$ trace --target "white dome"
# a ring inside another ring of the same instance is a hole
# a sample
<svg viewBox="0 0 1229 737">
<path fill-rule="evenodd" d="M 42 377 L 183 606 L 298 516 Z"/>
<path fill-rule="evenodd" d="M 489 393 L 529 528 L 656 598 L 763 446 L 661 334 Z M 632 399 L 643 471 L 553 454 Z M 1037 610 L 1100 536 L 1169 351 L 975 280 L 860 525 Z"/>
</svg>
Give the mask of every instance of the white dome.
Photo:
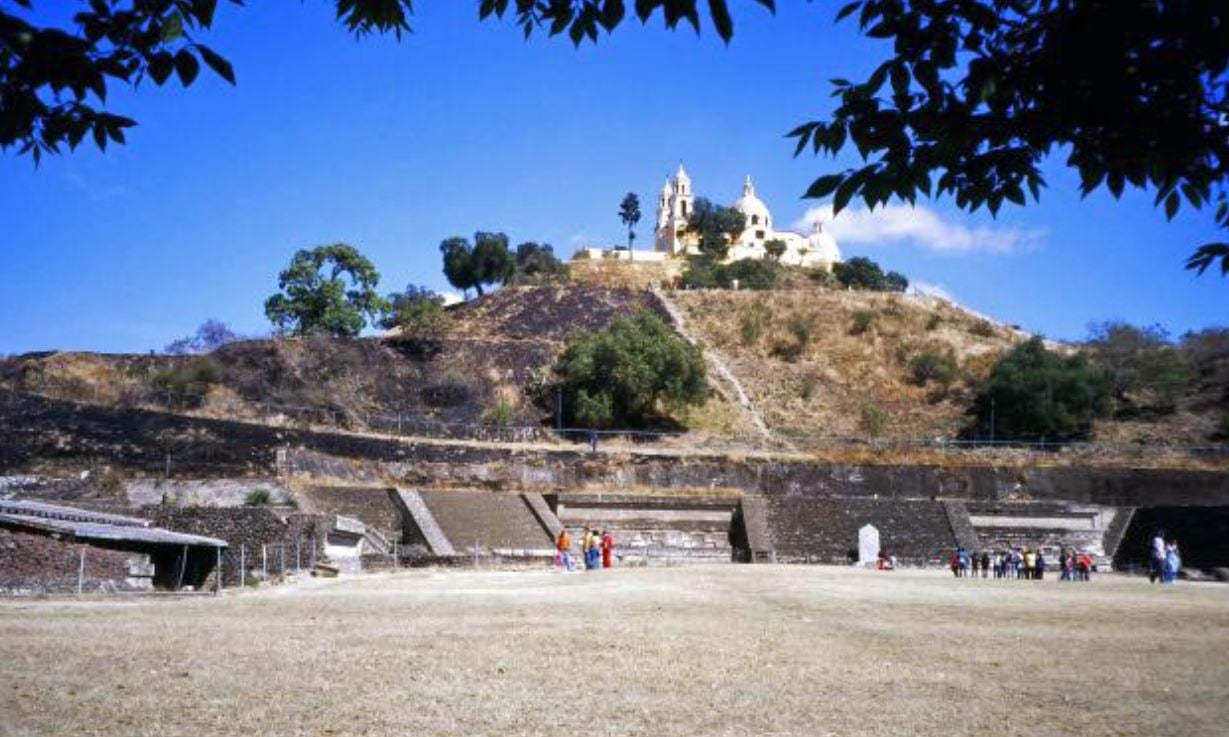
<svg viewBox="0 0 1229 737">
<path fill-rule="evenodd" d="M 742 196 L 733 203 L 731 207 L 745 215 L 747 228 L 758 227 L 770 227 L 770 213 L 765 203 L 756 196 L 753 184 L 749 176 L 745 180 Z"/>
<path fill-rule="evenodd" d="M 823 231 L 821 223 L 816 222 L 812 233 L 807 239 L 807 247 L 810 252 L 811 257 L 817 260 L 832 263 L 841 262 L 841 256 L 837 242 L 831 235 Z"/>
</svg>

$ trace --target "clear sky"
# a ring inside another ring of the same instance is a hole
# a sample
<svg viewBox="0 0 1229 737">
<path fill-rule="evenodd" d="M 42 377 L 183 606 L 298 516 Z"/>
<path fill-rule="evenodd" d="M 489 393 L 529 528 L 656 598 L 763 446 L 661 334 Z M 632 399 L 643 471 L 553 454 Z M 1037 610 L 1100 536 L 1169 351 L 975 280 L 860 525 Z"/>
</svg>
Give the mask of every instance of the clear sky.
<svg viewBox="0 0 1229 737">
<path fill-rule="evenodd" d="M 444 290 L 437 244 L 448 236 L 501 229 L 513 240 L 549 241 L 566 258 L 577 244 L 611 245 L 625 238 L 616 211 L 625 191 L 638 192 L 644 212 L 637 243 L 650 244 L 655 198 L 666 176 L 684 160 L 697 193 L 723 203 L 736 199 L 748 173 L 779 224 L 804 221 L 814 203 L 800 198 L 812 178 L 857 161 L 794 157 L 785 132 L 832 109 L 828 78 L 865 76 L 887 50 L 882 43 L 857 37 L 854 24 L 831 22 L 839 3 L 782 3 L 775 18 L 752 3 L 736 3 L 736 36 L 728 48 L 711 33 L 663 32 L 658 17 L 645 29 L 634 20 L 597 45 L 574 49 L 564 39 L 524 38 L 511 23 L 478 23 L 475 0 L 421 3 L 409 37 L 353 39 L 336 23 L 325 0 L 223 6 L 206 42 L 234 62 L 239 84 L 233 88 L 207 72 L 186 92 L 174 84 L 113 92 L 109 109 L 138 119 L 126 145 L 101 154 L 90 148 L 34 165 L 12 153 L 0 157 L 0 354 L 59 348 L 122 351 L 158 349 L 213 316 L 250 335 L 269 331 L 262 306 L 294 250 L 342 240 L 370 256 L 382 273 L 381 291 L 395 291 L 412 282 Z M 1130 193 L 1119 202 L 1102 193 L 1080 201 L 1073 176 L 1054 160 L 1040 205 L 1003 210 L 998 219 L 960 213 L 946 200 L 868 218 L 855 215 L 831 223 L 846 257 L 865 254 L 992 317 L 1056 338 L 1083 339 L 1089 322 L 1110 319 L 1162 325 L 1174 333 L 1229 321 L 1229 281 L 1211 273 L 1199 278 L 1181 267 L 1194 246 L 1219 237 L 1209 213 L 1184 213 L 1167 223 L 1146 193 Z"/>
</svg>

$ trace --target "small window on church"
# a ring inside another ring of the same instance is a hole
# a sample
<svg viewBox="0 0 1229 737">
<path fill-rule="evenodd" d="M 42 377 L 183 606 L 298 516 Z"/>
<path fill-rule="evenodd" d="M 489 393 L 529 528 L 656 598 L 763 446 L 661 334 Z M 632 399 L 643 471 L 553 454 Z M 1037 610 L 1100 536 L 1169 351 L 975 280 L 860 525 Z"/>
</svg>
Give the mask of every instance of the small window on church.
<svg viewBox="0 0 1229 737">
<path fill-rule="evenodd" d="M 759 239 L 764 239 L 765 237 L 765 231 L 763 230 L 757 230 L 756 233 L 756 238 Z"/>
<path fill-rule="evenodd" d="M 758 225 L 759 221 L 758 214 L 753 214 L 751 218 L 752 225 Z"/>
<path fill-rule="evenodd" d="M 682 201 L 681 206 L 681 212 L 684 217 L 688 217 L 687 207 L 687 203 Z"/>
</svg>

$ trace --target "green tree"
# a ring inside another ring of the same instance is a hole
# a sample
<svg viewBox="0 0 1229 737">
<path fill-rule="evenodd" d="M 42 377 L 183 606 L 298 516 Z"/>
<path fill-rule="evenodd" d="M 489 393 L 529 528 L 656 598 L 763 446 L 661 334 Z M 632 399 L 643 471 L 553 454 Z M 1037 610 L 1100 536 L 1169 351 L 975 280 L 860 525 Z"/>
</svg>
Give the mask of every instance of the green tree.
<svg viewBox="0 0 1229 737">
<path fill-rule="evenodd" d="M 410 284 L 404 292 L 388 295 L 389 309 L 380 322 L 380 326 L 386 329 L 398 329 L 402 338 L 417 341 L 427 341 L 436 340 L 441 337 L 446 329 L 448 320 L 444 307 L 444 301 L 441 296 L 426 288 Z"/>
<path fill-rule="evenodd" d="M 228 327 L 224 322 L 210 318 L 200 325 L 194 335 L 178 339 L 167 345 L 163 352 L 169 355 L 188 355 L 209 353 L 230 343 L 240 340 L 240 336 Z"/>
<path fill-rule="evenodd" d="M 726 258 L 730 245 L 746 228 L 746 218 L 744 214 L 734 209 L 715 205 L 706 198 L 700 197 L 695 199 L 692 211 L 688 218 L 687 231 L 699 237 L 699 251 L 704 255 L 717 260 Z"/>
<path fill-rule="evenodd" d="M 1172 409 L 1181 393 L 1191 387 L 1194 376 L 1185 354 L 1169 340 L 1168 333 L 1158 325 L 1139 327 L 1122 322 L 1110 321 L 1090 326 L 1090 337 L 1086 345 L 1095 363 L 1111 374 L 1114 398 L 1122 408 L 1139 405 Z"/>
<path fill-rule="evenodd" d="M 1033 441 L 1038 440 L 1071 441 L 1089 437 L 1095 419 L 1106 415 L 1110 407 L 1112 378 L 1106 370 L 1090 365 L 1083 355 L 1064 356 L 1048 349 L 1039 338 L 1034 337 L 1014 348 L 999 359 L 975 400 L 973 410 L 976 420 L 973 432 L 982 439 L 991 436 L 991 413 L 994 417 L 993 435 L 996 439 Z"/>
<path fill-rule="evenodd" d="M 272 296 L 265 302 L 265 311 L 268 318 L 279 330 L 297 335 L 320 333 L 348 337 L 357 336 L 366 325 L 368 317 L 374 322 L 389 306 L 375 291 L 380 276 L 372 263 L 352 246 L 340 243 L 297 252 L 286 270 L 279 274 L 279 293 Z"/>
<path fill-rule="evenodd" d="M 781 258 L 787 250 L 787 245 L 783 240 L 777 239 L 771 239 L 764 244 L 764 248 L 767 255 L 773 262 L 779 262 Z"/>
<path fill-rule="evenodd" d="M 643 312 L 633 317 L 616 319 L 603 331 L 573 335 L 557 364 L 556 371 L 561 383 L 565 418 L 570 424 L 598 428 L 642 426 L 660 415 L 686 406 L 704 404 L 708 391 L 703 358 L 699 349 L 680 338 L 655 315 Z"/>
<path fill-rule="evenodd" d="M 635 237 L 634 228 L 641 218 L 641 214 L 640 205 L 638 197 L 635 193 L 628 192 L 623 199 L 620 206 L 619 216 L 622 222 L 628 229 L 628 248 L 630 253 L 633 247 L 633 242 Z"/>
<path fill-rule="evenodd" d="M 867 257 L 854 257 L 847 261 L 834 264 L 833 273 L 840 284 L 848 288 L 875 291 L 905 292 L 909 282 L 904 276 L 894 271 L 885 273 L 877 263 Z"/>
<path fill-rule="evenodd" d="M 515 252 L 516 284 L 541 284 L 548 283 L 562 279 L 566 274 L 566 267 L 554 254 L 553 247 L 548 244 L 541 244 L 534 242 L 525 242 L 518 245 Z"/>
<path fill-rule="evenodd" d="M 516 271 L 516 262 L 508 247 L 508 237 L 502 233 L 479 232 L 475 233 L 473 244 L 461 237 L 452 237 L 441 242 L 440 248 L 443 258 L 443 270 L 448 282 L 465 293 L 472 288 L 481 296 L 485 293 L 482 285 L 507 284 L 514 278 Z"/>
</svg>

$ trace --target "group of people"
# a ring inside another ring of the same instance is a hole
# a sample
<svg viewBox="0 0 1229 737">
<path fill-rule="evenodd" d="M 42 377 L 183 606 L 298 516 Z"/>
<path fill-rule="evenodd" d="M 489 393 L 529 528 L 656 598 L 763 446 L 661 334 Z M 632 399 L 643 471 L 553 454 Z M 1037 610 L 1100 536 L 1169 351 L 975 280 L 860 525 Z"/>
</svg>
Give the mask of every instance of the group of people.
<svg viewBox="0 0 1229 737">
<path fill-rule="evenodd" d="M 989 578 L 992 574 L 995 579 L 1044 580 L 1045 574 L 1051 563 L 1041 550 L 1034 551 L 1029 548 L 990 552 L 969 551 L 960 545 L 950 556 L 949 565 L 955 577 Z M 1064 548 L 1057 556 L 1057 563 L 1061 581 L 1089 581 L 1094 567 L 1094 557 L 1086 551 L 1077 551 L 1073 548 Z"/>
<path fill-rule="evenodd" d="M 585 570 L 608 569 L 613 567 L 614 540 L 610 531 L 585 527 L 580 540 L 580 544 Z M 575 567 L 572 556 L 572 540 L 569 532 L 565 526 L 560 531 L 556 539 L 556 552 L 555 565 L 559 570 L 573 571 Z"/>
<path fill-rule="evenodd" d="M 1149 545 L 1150 561 L 1149 578 L 1150 582 L 1171 583 L 1175 582 L 1181 569 L 1181 560 L 1176 539 L 1166 539 L 1164 530 L 1157 530 Z"/>
</svg>

